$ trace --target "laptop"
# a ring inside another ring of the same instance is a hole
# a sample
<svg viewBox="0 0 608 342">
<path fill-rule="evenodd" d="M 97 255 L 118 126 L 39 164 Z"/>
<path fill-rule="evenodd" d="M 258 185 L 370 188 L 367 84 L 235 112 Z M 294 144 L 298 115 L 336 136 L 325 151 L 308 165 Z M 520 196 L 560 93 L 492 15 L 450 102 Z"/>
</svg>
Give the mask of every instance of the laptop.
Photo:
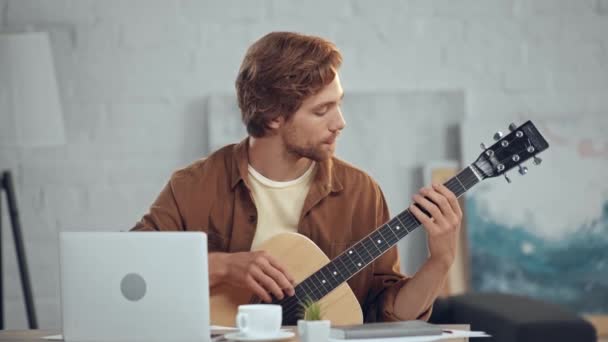
<svg viewBox="0 0 608 342">
<path fill-rule="evenodd" d="M 198 232 L 61 232 L 60 237 L 60 273 L 63 335 L 64 341 L 195 341 L 199 342 L 210 341 L 209 314 L 209 294 L 206 234 Z"/>
</svg>

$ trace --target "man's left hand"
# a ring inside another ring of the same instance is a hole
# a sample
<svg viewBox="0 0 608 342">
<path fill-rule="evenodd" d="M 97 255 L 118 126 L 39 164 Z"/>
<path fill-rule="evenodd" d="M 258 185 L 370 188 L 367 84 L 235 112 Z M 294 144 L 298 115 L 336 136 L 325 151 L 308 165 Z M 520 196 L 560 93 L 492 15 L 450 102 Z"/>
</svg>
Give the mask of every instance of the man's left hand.
<svg viewBox="0 0 608 342">
<path fill-rule="evenodd" d="M 446 186 L 439 184 L 433 184 L 432 187 L 426 187 L 421 189 L 418 193 L 413 196 L 414 201 L 432 215 L 432 218 L 428 217 L 423 211 L 413 204 L 409 207 L 410 211 L 426 229 L 428 234 L 428 243 L 430 254 L 430 259 L 439 262 L 448 268 L 452 265 L 455 257 L 457 244 L 459 239 L 461 223 L 463 215 L 458 201 L 455 195 Z"/>
</svg>

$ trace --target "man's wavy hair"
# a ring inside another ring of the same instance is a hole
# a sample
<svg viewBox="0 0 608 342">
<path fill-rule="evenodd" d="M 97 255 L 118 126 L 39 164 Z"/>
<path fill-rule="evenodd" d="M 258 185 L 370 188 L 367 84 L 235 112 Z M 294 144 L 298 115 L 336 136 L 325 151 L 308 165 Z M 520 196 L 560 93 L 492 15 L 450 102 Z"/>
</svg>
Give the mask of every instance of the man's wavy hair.
<svg viewBox="0 0 608 342">
<path fill-rule="evenodd" d="M 282 115 L 288 121 L 299 108 L 305 99 L 317 93 L 324 87 L 332 82 L 342 62 L 342 56 L 334 44 L 322 38 L 290 32 L 272 32 L 259 39 L 248 49 L 241 66 L 236 81 L 236 87 L 238 102 L 242 115 L 242 120 L 246 127 L 249 134 L 254 137 L 261 137 L 265 135 L 268 122 Z"/>
</svg>

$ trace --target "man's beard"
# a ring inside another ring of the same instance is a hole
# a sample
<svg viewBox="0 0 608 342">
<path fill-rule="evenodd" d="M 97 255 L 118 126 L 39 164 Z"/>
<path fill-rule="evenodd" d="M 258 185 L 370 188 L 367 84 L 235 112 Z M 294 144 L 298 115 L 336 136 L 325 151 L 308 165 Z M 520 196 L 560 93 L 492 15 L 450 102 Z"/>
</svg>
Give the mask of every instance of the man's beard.
<svg viewBox="0 0 608 342">
<path fill-rule="evenodd" d="M 330 158 L 334 153 L 331 151 L 327 151 L 322 148 L 322 144 L 315 145 L 311 144 L 304 146 L 297 143 L 296 133 L 289 129 L 283 136 L 283 140 L 285 144 L 287 152 L 291 154 L 300 158 L 307 158 L 312 160 L 316 162 L 320 162 Z"/>
<path fill-rule="evenodd" d="M 291 154 L 296 156 L 310 159 L 316 162 L 321 162 L 331 157 L 333 153 L 326 151 L 322 150 L 319 146 L 315 147 L 316 146 L 300 146 L 289 141 L 285 141 L 287 151 Z"/>
</svg>

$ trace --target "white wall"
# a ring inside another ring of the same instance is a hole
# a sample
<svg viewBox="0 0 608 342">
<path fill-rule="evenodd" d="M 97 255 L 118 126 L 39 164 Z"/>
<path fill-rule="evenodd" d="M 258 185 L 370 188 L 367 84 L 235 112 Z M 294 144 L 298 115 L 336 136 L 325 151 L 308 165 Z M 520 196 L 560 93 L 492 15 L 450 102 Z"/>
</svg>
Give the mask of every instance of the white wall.
<svg viewBox="0 0 608 342">
<path fill-rule="evenodd" d="M 466 92 L 468 118 L 494 116 L 519 119 L 531 113 L 550 116 L 589 114 L 605 115 L 608 109 L 608 0 L 494 0 L 330 1 L 184 1 L 0 0 L 0 31 L 16 31 L 28 28 L 50 31 L 64 107 L 68 142 L 64 147 L 17 150 L 0 147 L 0 164 L 15 170 L 27 249 L 41 327 L 59 327 L 56 231 L 65 230 L 127 229 L 142 215 L 173 169 L 207 153 L 205 96 L 233 92 L 233 82 L 246 47 L 257 38 L 272 30 L 292 30 L 322 35 L 336 42 L 345 56 L 342 78 L 346 92 L 395 92 L 413 90 L 461 89 Z M 6 217 L 4 231 L 7 326 L 14 329 L 26 326 Z"/>
</svg>

